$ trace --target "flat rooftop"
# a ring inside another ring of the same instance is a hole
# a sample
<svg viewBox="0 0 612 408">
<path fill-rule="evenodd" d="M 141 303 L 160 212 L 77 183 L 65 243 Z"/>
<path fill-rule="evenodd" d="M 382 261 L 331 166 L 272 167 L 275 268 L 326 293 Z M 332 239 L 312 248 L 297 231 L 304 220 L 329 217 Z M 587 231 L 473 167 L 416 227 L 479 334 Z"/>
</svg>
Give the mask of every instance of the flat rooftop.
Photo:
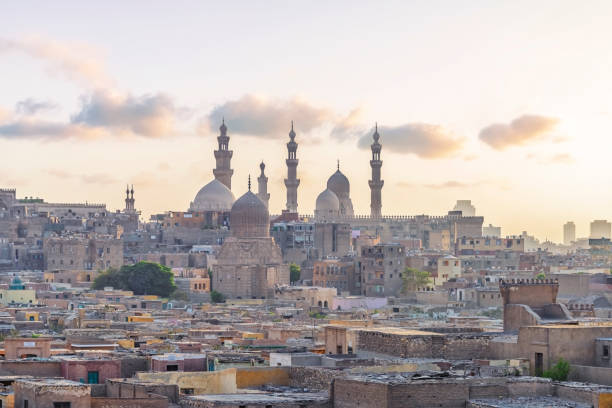
<svg viewBox="0 0 612 408">
<path fill-rule="evenodd" d="M 360 331 L 373 332 L 378 332 L 387 334 L 391 334 L 409 336 L 444 336 L 444 334 L 425 331 L 395 327 L 381 327 L 377 328 L 354 328 Z M 345 326 L 339 326 L 342 327 L 347 327 Z"/>
<path fill-rule="evenodd" d="M 305 402 L 326 402 L 330 396 L 326 393 L 247 393 L 245 394 L 221 394 L 207 395 L 189 396 L 188 399 L 192 400 L 212 402 L 218 402 L 228 404 L 260 405 L 283 404 Z"/>
<path fill-rule="evenodd" d="M 471 406 L 481 408 L 540 408 L 544 407 L 549 408 L 588 408 L 592 407 L 592 404 L 581 403 L 555 397 L 539 396 L 532 397 L 495 398 L 491 399 L 476 399 L 470 400 Z"/>
</svg>

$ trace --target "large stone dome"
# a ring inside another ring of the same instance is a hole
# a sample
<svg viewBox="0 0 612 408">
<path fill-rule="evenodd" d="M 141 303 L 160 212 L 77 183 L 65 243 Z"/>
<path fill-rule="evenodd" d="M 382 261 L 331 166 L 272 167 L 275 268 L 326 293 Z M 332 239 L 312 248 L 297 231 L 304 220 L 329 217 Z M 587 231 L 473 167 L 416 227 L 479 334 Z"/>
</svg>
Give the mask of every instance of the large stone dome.
<svg viewBox="0 0 612 408">
<path fill-rule="evenodd" d="M 268 237 L 270 225 L 269 222 L 269 213 L 265 204 L 254 194 L 249 190 L 232 205 L 230 216 L 230 228 L 232 232 L 232 236 L 240 238 L 261 237 Z"/>
<path fill-rule="evenodd" d="M 350 183 L 347 177 L 338 169 L 327 181 L 327 188 L 336 194 L 340 198 L 344 197 L 348 197 L 350 193 Z"/>
<path fill-rule="evenodd" d="M 315 216 L 320 219 L 327 218 L 332 218 L 338 216 L 340 207 L 340 202 L 336 194 L 328 188 L 318 195 L 316 202 Z"/>
<path fill-rule="evenodd" d="M 209 211 L 222 212 L 226 212 L 230 210 L 235 200 L 233 193 L 222 183 L 216 179 L 213 180 L 200 189 L 190 207 L 190 211 L 199 211 L 204 212 Z"/>
</svg>

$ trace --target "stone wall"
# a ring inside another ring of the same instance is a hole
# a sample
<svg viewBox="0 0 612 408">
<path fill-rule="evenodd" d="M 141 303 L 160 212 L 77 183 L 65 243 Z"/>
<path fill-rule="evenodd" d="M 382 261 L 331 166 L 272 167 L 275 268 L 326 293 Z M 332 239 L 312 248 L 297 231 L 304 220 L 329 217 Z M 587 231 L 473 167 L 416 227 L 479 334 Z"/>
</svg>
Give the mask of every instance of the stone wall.
<svg viewBox="0 0 612 408">
<path fill-rule="evenodd" d="M 257 387 L 268 384 L 273 385 L 282 385 L 284 386 L 289 385 L 290 380 L 289 375 L 289 369 L 286 367 L 259 367 L 255 368 L 236 368 L 236 388 L 248 388 Z"/>
<path fill-rule="evenodd" d="M 115 398 L 103 397 L 91 398 L 91 408 L 168 408 L 168 399 L 164 397 L 154 395 L 150 395 L 145 398 Z"/>
<path fill-rule="evenodd" d="M 62 377 L 61 362 L 59 361 L 0 361 L 0 376 L 21 375 L 27 375 L 37 377 Z"/>
<path fill-rule="evenodd" d="M 445 335 L 408 335 L 371 331 L 359 331 L 358 336 L 359 351 L 366 351 L 380 353 L 403 358 L 430 358 L 463 359 L 486 358 L 490 339 L 488 335 L 467 334 Z"/>
<path fill-rule="evenodd" d="M 608 385 L 612 386 L 612 368 L 606 367 L 600 367 L 577 365 L 571 365 L 570 368 L 569 380 L 573 381 L 588 382 L 597 384 Z"/>
<path fill-rule="evenodd" d="M 346 376 L 346 374 L 339 370 L 328 369 L 316 367 L 290 367 L 289 377 L 290 381 L 289 385 L 293 387 L 307 388 L 310 390 L 330 390 L 334 380 Z"/>
</svg>

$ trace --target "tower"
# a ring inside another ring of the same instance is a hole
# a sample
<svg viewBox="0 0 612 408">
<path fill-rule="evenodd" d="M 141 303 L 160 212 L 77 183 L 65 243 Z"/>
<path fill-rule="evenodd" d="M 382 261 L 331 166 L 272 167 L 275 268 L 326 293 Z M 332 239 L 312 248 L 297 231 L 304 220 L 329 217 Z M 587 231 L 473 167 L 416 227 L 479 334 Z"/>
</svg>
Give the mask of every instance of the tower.
<svg viewBox="0 0 612 408">
<path fill-rule="evenodd" d="M 568 222 L 563 225 L 563 243 L 566 245 L 570 245 L 573 243 L 572 242 L 576 241 L 576 230 L 575 223 L 571 221 Z"/>
<path fill-rule="evenodd" d="M 130 191 L 129 184 L 126 189 L 125 208 L 125 212 L 131 212 L 135 211 L 135 206 L 134 191 L 133 184 L 131 189 Z"/>
<path fill-rule="evenodd" d="M 381 209 L 382 205 L 381 192 L 384 182 L 381 178 L 381 172 L 382 162 L 380 159 L 380 154 L 382 146 L 379 142 L 380 137 L 377 128 L 377 124 L 376 124 L 373 136 L 374 141 L 371 146 L 372 154 L 372 159 L 370 160 L 370 164 L 372 171 L 372 179 L 368 181 L 371 192 L 371 218 L 381 218 Z"/>
<path fill-rule="evenodd" d="M 297 213 L 298 204 L 297 203 L 297 189 L 300 183 L 300 180 L 296 178 L 296 171 L 298 163 L 298 159 L 296 157 L 296 153 L 298 145 L 294 140 L 296 135 L 293 126 L 293 120 L 291 123 L 291 130 L 289 133 L 290 140 L 287 144 L 288 154 L 286 161 L 288 172 L 288 176 L 284 181 L 287 191 L 287 196 L 286 211 L 290 213 Z"/>
<path fill-rule="evenodd" d="M 231 159 L 234 151 L 228 149 L 229 141 L 229 136 L 227 136 L 227 128 L 223 120 L 222 124 L 220 127 L 220 134 L 217 138 L 218 142 L 218 150 L 213 151 L 216 161 L 216 167 L 213 171 L 214 177 L 226 186 L 227 188 L 231 190 L 231 178 L 233 174 L 233 170 L 231 168 Z"/>
<path fill-rule="evenodd" d="M 260 165 L 261 174 L 258 178 L 258 192 L 257 196 L 262 200 L 267 208 L 269 201 L 270 195 L 267 191 L 267 187 L 268 177 L 264 175 L 265 165 L 263 160 Z"/>
</svg>

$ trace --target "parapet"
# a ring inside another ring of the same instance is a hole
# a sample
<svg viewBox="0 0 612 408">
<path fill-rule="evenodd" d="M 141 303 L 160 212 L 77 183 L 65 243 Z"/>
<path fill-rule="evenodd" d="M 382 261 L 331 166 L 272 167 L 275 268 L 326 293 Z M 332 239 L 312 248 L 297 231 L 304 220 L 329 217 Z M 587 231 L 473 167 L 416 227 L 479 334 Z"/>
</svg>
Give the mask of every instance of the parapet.
<svg viewBox="0 0 612 408">
<path fill-rule="evenodd" d="M 503 298 L 504 305 L 513 304 L 517 304 L 526 305 L 532 308 L 539 308 L 546 305 L 555 304 L 559 288 L 559 284 L 558 279 L 516 279 L 506 280 L 500 279 L 499 284 L 500 292 Z"/>
</svg>

